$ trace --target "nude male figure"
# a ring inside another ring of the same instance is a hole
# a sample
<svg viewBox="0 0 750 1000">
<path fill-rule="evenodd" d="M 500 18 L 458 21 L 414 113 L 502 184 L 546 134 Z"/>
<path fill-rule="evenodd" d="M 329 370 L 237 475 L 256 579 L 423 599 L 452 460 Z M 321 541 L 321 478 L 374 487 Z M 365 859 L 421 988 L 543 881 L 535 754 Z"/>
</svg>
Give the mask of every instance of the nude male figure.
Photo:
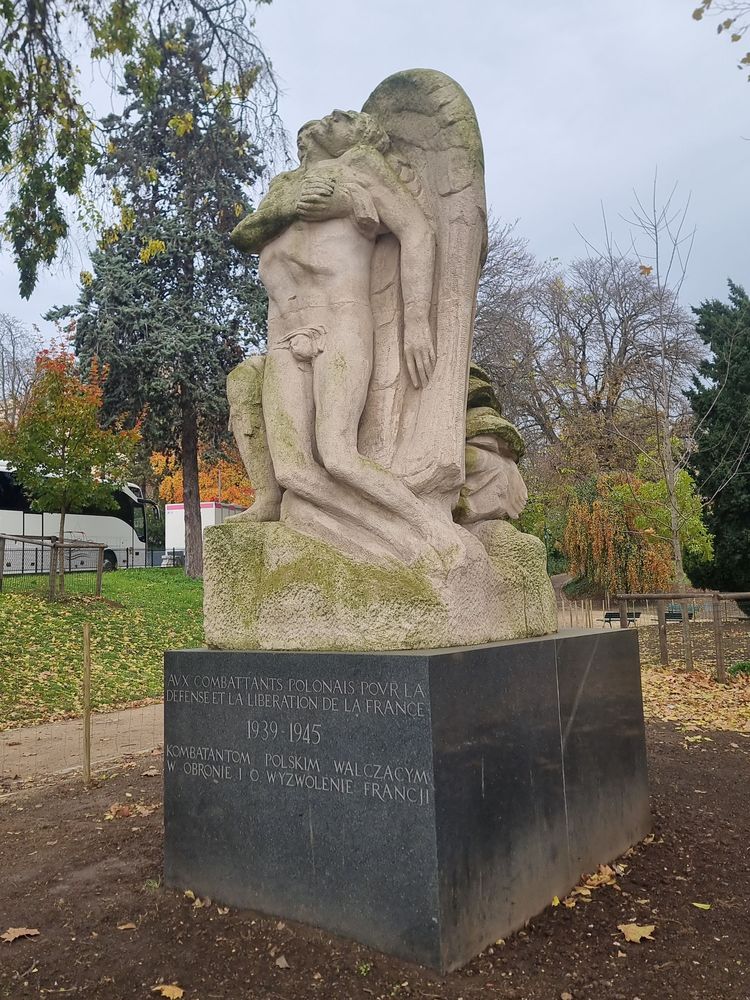
<svg viewBox="0 0 750 1000">
<path fill-rule="evenodd" d="M 437 520 L 433 510 L 392 473 L 358 452 L 357 437 L 372 370 L 374 328 L 370 299 L 370 271 L 376 235 L 391 231 L 401 244 L 401 280 L 404 304 L 404 356 L 411 380 L 417 389 L 428 384 L 436 359 L 429 319 L 434 274 L 435 242 L 433 231 L 416 201 L 381 153 L 388 139 L 368 115 L 336 111 L 320 121 L 309 123 L 300 130 L 301 169 L 277 177 L 257 211 L 241 222 L 232 234 L 233 243 L 246 252 L 260 253 L 260 274 L 269 295 L 268 351 L 263 380 L 263 415 L 276 478 L 281 486 L 327 510 L 356 519 L 363 497 L 408 522 L 425 544 L 442 552 L 456 545 L 454 528 Z"/>
</svg>

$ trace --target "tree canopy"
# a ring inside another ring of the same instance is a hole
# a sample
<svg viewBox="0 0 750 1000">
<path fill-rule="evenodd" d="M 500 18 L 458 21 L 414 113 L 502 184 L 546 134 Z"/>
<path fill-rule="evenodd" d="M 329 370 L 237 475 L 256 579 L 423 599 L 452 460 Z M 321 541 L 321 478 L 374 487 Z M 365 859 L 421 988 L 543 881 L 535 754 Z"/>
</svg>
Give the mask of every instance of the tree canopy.
<svg viewBox="0 0 750 1000">
<path fill-rule="evenodd" d="M 0 429 L 5 426 L 13 428 L 17 425 L 27 399 L 33 376 L 36 356 L 40 346 L 38 336 L 16 319 L 6 314 L 0 313 Z"/>
<path fill-rule="evenodd" d="M 147 101 L 158 87 L 163 61 L 164 25 L 189 23 L 205 54 L 216 66 L 216 77 L 244 126 L 265 134 L 276 129 L 276 91 L 270 65 L 254 33 L 253 10 L 270 0 L 214 0 L 209 5 L 197 0 L 140 0 L 0 0 L 0 174 L 8 206 L 0 227 L 0 236 L 10 244 L 19 272 L 20 293 L 28 298 L 37 283 L 40 267 L 54 262 L 76 216 L 86 225 L 98 222 L 86 189 L 86 178 L 97 163 L 107 140 L 81 90 L 78 60 L 107 66 L 107 78 L 116 84 L 126 77 L 129 90 Z"/>
<path fill-rule="evenodd" d="M 739 43 L 743 41 L 750 25 L 750 2 L 746 0 L 702 0 L 693 11 L 692 18 L 699 22 L 707 15 L 713 14 L 717 20 L 717 34 L 723 34 L 733 43 Z M 738 56 L 738 68 L 747 70 L 750 66 L 750 51 L 746 51 Z M 750 80 L 750 72 L 747 79 Z"/>
<path fill-rule="evenodd" d="M 121 114 L 110 116 L 103 125 L 108 137 L 107 152 L 100 169 L 111 180 L 120 218 L 103 233 L 99 248 L 92 255 L 92 271 L 82 273 L 78 303 L 50 312 L 50 318 L 76 320 L 75 347 L 86 365 L 98 357 L 110 367 L 103 408 L 109 419 L 126 415 L 131 423 L 141 420 L 145 444 L 153 451 L 177 453 L 183 466 L 186 511 L 187 569 L 196 576 L 202 571 L 198 471 L 198 443 L 217 446 L 225 437 L 227 428 L 226 375 L 243 357 L 248 345 L 262 342 L 265 299 L 254 262 L 234 249 L 227 238 L 238 217 L 248 211 L 246 190 L 260 172 L 259 154 L 225 86 L 218 82 L 208 60 L 210 49 L 190 24 L 167 27 L 160 40 L 147 93 L 135 74 L 127 74 L 123 94 L 127 101 Z"/>
<path fill-rule="evenodd" d="M 559 553 L 567 554 L 579 571 L 589 573 L 599 557 L 610 559 L 606 587 L 633 590 L 638 579 L 652 589 L 672 565 L 672 582 L 684 588 L 683 553 L 709 555 L 711 542 L 703 523 L 700 490 L 684 469 L 692 446 L 692 421 L 685 393 L 705 349 L 688 311 L 679 306 L 679 292 L 693 236 L 686 222 L 687 206 L 676 203 L 674 188 L 663 202 L 658 196 L 656 177 L 650 198 L 637 200 L 629 224 L 633 234 L 630 247 L 622 253 L 606 225 L 604 247 L 587 244 L 590 253 L 567 266 L 536 261 L 512 225 L 491 226 L 489 255 L 480 283 L 474 350 L 478 360 L 491 373 L 507 416 L 518 424 L 528 443 L 523 470 L 530 488 L 530 504 L 522 523 L 545 539 L 551 566 L 559 567 Z M 589 533 L 605 524 L 623 542 L 594 558 Z M 582 501 L 593 481 L 601 488 L 599 496 Z M 591 582 L 600 589 L 606 586 L 602 575 Z M 671 561 L 663 545 L 671 544 Z"/>
<path fill-rule="evenodd" d="M 701 365 L 690 396 L 696 420 L 696 450 L 691 460 L 708 502 L 708 526 L 715 536 L 715 553 L 713 566 L 697 566 L 694 572 L 696 582 L 730 591 L 750 591 L 750 475 L 747 469 L 750 444 L 750 300 L 742 287 L 730 281 L 728 302 L 713 300 L 702 303 L 695 311 L 697 319 L 696 329 L 712 354 Z"/>
<path fill-rule="evenodd" d="M 16 426 L 0 434 L 0 450 L 14 468 L 17 480 L 31 500 L 33 510 L 60 512 L 60 537 L 64 539 L 66 514 L 92 504 L 115 508 L 111 485 L 125 480 L 128 466 L 139 437 L 138 429 L 103 428 L 100 423 L 103 392 L 107 371 L 94 364 L 84 378 L 74 356 L 64 348 L 42 351 L 37 358 L 29 397 Z M 61 575 L 65 560 L 61 560 Z"/>
</svg>

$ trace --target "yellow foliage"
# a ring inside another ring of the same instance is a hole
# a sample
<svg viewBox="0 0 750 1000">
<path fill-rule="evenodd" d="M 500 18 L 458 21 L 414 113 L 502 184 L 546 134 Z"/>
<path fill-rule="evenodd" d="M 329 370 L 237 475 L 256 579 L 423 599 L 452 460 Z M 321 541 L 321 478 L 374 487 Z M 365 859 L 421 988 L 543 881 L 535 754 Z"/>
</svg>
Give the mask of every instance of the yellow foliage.
<svg viewBox="0 0 750 1000">
<path fill-rule="evenodd" d="M 604 475 L 597 482 L 597 497 L 589 504 L 576 500 L 571 504 L 563 540 L 563 549 L 569 560 L 572 573 L 585 576 L 602 590 L 609 593 L 662 591 L 668 588 L 673 578 L 672 554 L 669 544 L 649 529 L 643 530 L 637 527 L 638 504 L 634 501 L 629 503 L 617 489 L 621 483 L 617 476 Z"/>
<path fill-rule="evenodd" d="M 166 245 L 164 241 L 159 239 L 150 239 L 141 249 L 139 255 L 140 260 L 144 263 L 148 263 L 152 258 L 166 251 Z"/>
<path fill-rule="evenodd" d="M 108 227 L 103 231 L 99 244 L 100 246 L 105 247 L 113 245 L 118 242 L 121 234 L 121 229 L 117 224 L 112 226 Z"/>
<path fill-rule="evenodd" d="M 193 131 L 194 125 L 194 118 L 192 112 L 188 111 L 180 115 L 174 115 L 167 123 L 168 126 L 179 138 Z"/>
<path fill-rule="evenodd" d="M 129 206 L 122 206 L 120 212 L 121 217 L 120 222 L 120 227 L 121 231 L 130 231 L 134 226 L 136 217 L 134 209 Z"/>
</svg>

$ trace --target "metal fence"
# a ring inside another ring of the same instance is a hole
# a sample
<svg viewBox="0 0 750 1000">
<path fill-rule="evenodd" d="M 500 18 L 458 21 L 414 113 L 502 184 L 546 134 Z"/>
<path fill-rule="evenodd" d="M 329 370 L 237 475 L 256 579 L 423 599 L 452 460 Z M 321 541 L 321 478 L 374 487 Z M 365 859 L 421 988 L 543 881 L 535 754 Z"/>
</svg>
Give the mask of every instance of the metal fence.
<svg viewBox="0 0 750 1000">
<path fill-rule="evenodd" d="M 0 538 L 0 593 L 33 593 L 53 599 L 68 594 L 85 594 L 97 596 L 101 595 L 101 582 L 104 569 L 104 546 L 95 543 L 76 541 L 59 541 L 55 536 L 19 536 L 2 534 Z"/>
<path fill-rule="evenodd" d="M 106 547 L 105 552 L 105 572 L 118 569 L 157 568 L 169 568 L 177 566 L 184 566 L 185 558 L 184 549 L 170 548 L 171 549 L 159 548 L 145 550 L 141 549 L 135 550 L 127 548 L 114 548 Z"/>
<path fill-rule="evenodd" d="M 102 544 L 71 540 L 60 542 L 52 536 L 28 536 L 0 535 L 0 591 L 8 593 L 37 593 L 50 596 L 50 571 L 54 551 L 58 578 L 60 570 L 60 558 L 64 560 L 65 593 L 101 595 L 101 573 L 122 569 L 184 567 L 185 558 L 184 549 L 113 548 Z"/>
</svg>

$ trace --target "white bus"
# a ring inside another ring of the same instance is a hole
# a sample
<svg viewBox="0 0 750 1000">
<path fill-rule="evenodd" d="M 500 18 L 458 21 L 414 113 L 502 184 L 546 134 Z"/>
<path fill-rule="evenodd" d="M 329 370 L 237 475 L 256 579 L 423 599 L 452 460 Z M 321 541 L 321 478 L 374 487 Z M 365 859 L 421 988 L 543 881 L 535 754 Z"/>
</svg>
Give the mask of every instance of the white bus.
<svg viewBox="0 0 750 1000">
<path fill-rule="evenodd" d="M 116 506 L 109 509 L 91 507 L 77 513 L 65 513 L 65 542 L 93 542 L 105 545 L 104 560 L 105 569 L 112 570 L 122 567 L 142 567 L 146 565 L 148 549 L 147 506 L 159 509 L 153 500 L 144 499 L 140 486 L 129 483 L 113 487 L 112 493 Z M 0 461 L 0 534 L 22 536 L 59 536 L 60 512 L 34 513 L 27 497 L 15 478 L 11 466 Z M 4 573 L 38 573 L 48 571 L 49 549 L 33 544 L 33 537 L 28 542 L 6 542 Z M 66 555 L 66 570 L 92 569 L 96 562 L 95 550 L 82 547 L 79 551 L 73 550 Z"/>
</svg>

